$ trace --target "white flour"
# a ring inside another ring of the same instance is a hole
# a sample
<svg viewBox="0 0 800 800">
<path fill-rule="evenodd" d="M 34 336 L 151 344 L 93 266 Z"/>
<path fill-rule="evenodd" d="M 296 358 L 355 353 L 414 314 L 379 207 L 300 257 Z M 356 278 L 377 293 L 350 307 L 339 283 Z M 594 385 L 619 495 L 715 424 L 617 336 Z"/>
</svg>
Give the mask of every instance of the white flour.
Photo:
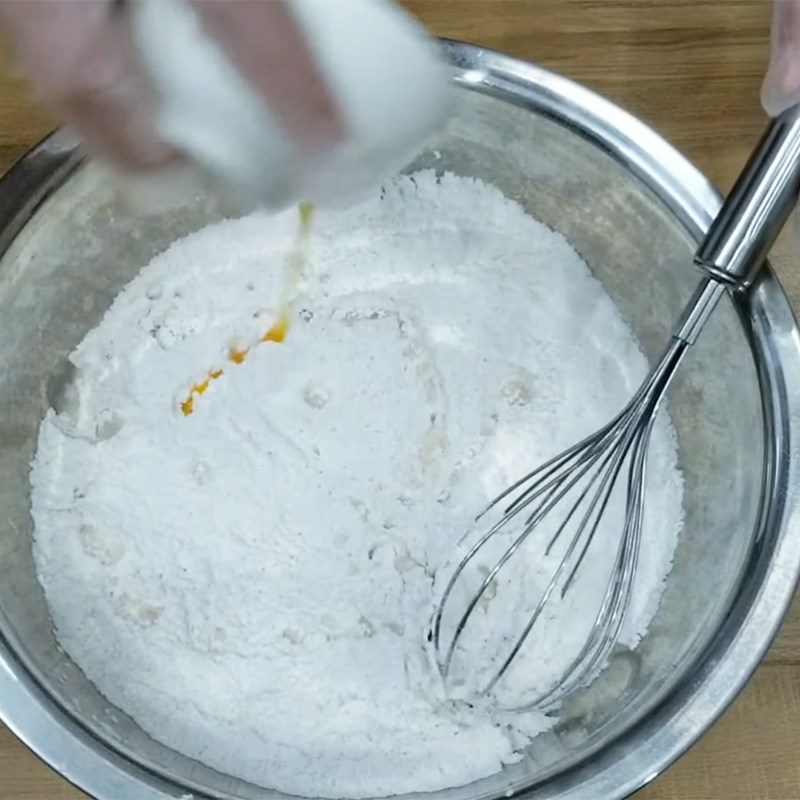
<svg viewBox="0 0 800 800">
<path fill-rule="evenodd" d="M 74 407 L 44 419 L 32 472 L 36 561 L 61 643 L 100 690 L 159 741 L 223 771 L 288 793 L 357 797 L 457 786 L 498 771 L 534 735 L 553 723 L 541 714 L 505 716 L 445 703 L 424 642 L 434 598 L 431 573 L 456 552 L 456 544 L 486 500 L 532 466 L 602 424 L 621 407 L 645 372 L 646 361 L 613 305 L 570 246 L 492 188 L 472 180 L 424 173 L 390 182 L 380 197 L 352 210 L 315 218 L 308 265 L 298 284 L 286 340 L 258 342 L 276 323 L 297 233 L 297 212 L 222 222 L 181 240 L 143 269 L 71 356 L 77 370 Z M 681 522 L 681 484 L 673 432 L 665 422 L 654 434 L 647 528 L 626 642 L 635 643 L 655 610 Z M 620 506 L 617 501 L 570 599 L 570 624 L 548 619 L 526 661 L 528 678 L 542 682 L 580 646 L 592 601 L 603 586 Z M 546 565 L 539 550 L 520 567 L 538 575 Z"/>
</svg>

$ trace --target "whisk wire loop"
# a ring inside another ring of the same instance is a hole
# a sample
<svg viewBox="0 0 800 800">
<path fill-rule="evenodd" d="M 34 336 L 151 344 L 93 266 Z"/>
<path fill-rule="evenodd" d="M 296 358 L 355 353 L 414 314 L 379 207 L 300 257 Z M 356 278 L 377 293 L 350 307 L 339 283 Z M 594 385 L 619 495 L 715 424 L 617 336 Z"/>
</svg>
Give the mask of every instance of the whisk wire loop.
<svg viewBox="0 0 800 800">
<path fill-rule="evenodd" d="M 543 550 L 547 557 L 572 522 L 578 519 L 558 563 L 511 648 L 476 695 L 488 695 L 510 669 L 558 587 L 562 601 L 573 584 L 593 542 L 623 469 L 627 466 L 625 507 L 622 534 L 601 605 L 584 645 L 568 667 L 561 680 L 518 708 L 546 707 L 585 681 L 605 662 L 619 637 L 631 595 L 641 536 L 647 454 L 655 417 L 663 396 L 689 343 L 675 337 L 623 410 L 599 430 L 528 473 L 495 498 L 476 518 L 476 522 L 508 497 L 519 492 L 501 513 L 501 518 L 482 534 L 457 564 L 446 585 L 433 618 L 432 637 L 437 666 L 444 681 L 448 679 L 459 644 L 478 605 L 505 566 L 543 522 L 565 502 L 570 502 Z M 492 538 L 508 531 L 510 525 L 522 512 L 527 512 L 520 531 L 483 576 L 454 625 L 446 648 L 442 636 L 444 613 L 457 582 Z"/>
</svg>

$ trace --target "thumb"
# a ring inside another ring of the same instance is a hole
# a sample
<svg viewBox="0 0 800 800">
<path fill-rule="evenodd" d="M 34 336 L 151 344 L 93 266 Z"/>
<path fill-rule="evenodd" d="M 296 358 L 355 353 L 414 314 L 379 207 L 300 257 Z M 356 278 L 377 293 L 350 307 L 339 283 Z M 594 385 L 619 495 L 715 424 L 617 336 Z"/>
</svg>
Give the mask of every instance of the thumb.
<svg viewBox="0 0 800 800">
<path fill-rule="evenodd" d="M 776 116 L 786 109 L 800 101 L 800 0 L 774 0 L 771 31 L 771 48 L 769 65 L 761 90 L 761 102 L 768 114 Z"/>
</svg>

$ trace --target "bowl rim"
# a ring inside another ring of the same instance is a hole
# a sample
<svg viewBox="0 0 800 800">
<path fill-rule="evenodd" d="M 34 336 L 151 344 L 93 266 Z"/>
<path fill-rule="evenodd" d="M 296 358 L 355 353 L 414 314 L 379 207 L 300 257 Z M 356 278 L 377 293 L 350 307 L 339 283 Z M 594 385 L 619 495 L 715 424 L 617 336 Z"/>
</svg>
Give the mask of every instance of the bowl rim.
<svg viewBox="0 0 800 800">
<path fill-rule="evenodd" d="M 800 337 L 790 305 L 776 277 L 767 266 L 737 303 L 758 369 L 765 423 L 765 495 L 758 536 L 730 610 L 711 643 L 667 696 L 613 741 L 597 749 L 590 762 L 546 778 L 516 793 L 520 798 L 567 798 L 577 789 L 581 796 L 623 798 L 650 782 L 687 750 L 714 722 L 746 684 L 772 642 L 789 607 L 800 576 L 800 452 L 792 444 L 800 425 Z M 479 46 L 446 39 L 441 42 L 458 86 L 516 104 L 564 125 L 602 149 L 650 188 L 698 242 L 722 202 L 720 194 L 695 166 L 645 124 L 587 88 L 547 70 Z M 135 797 L 139 800 L 208 796 L 156 774 L 125 757 L 87 730 L 40 685 L 0 631 L 0 720 L 39 757 L 79 788 L 98 798 Z M 0 252 L 1 256 L 44 200 L 65 182 L 80 162 L 77 143 L 60 130 L 32 149 L 0 181 Z"/>
</svg>

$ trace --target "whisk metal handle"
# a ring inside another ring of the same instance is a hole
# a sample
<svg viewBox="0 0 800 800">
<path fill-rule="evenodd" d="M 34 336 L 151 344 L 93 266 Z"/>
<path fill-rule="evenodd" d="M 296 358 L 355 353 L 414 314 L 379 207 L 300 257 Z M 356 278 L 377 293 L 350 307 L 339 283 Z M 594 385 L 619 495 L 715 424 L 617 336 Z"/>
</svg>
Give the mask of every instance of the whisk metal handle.
<svg viewBox="0 0 800 800">
<path fill-rule="evenodd" d="M 739 286 L 746 284 L 762 264 L 797 201 L 800 190 L 800 106 L 795 106 L 772 120 L 709 229 L 695 256 L 696 265 L 711 278 L 728 285 Z"/>
</svg>

